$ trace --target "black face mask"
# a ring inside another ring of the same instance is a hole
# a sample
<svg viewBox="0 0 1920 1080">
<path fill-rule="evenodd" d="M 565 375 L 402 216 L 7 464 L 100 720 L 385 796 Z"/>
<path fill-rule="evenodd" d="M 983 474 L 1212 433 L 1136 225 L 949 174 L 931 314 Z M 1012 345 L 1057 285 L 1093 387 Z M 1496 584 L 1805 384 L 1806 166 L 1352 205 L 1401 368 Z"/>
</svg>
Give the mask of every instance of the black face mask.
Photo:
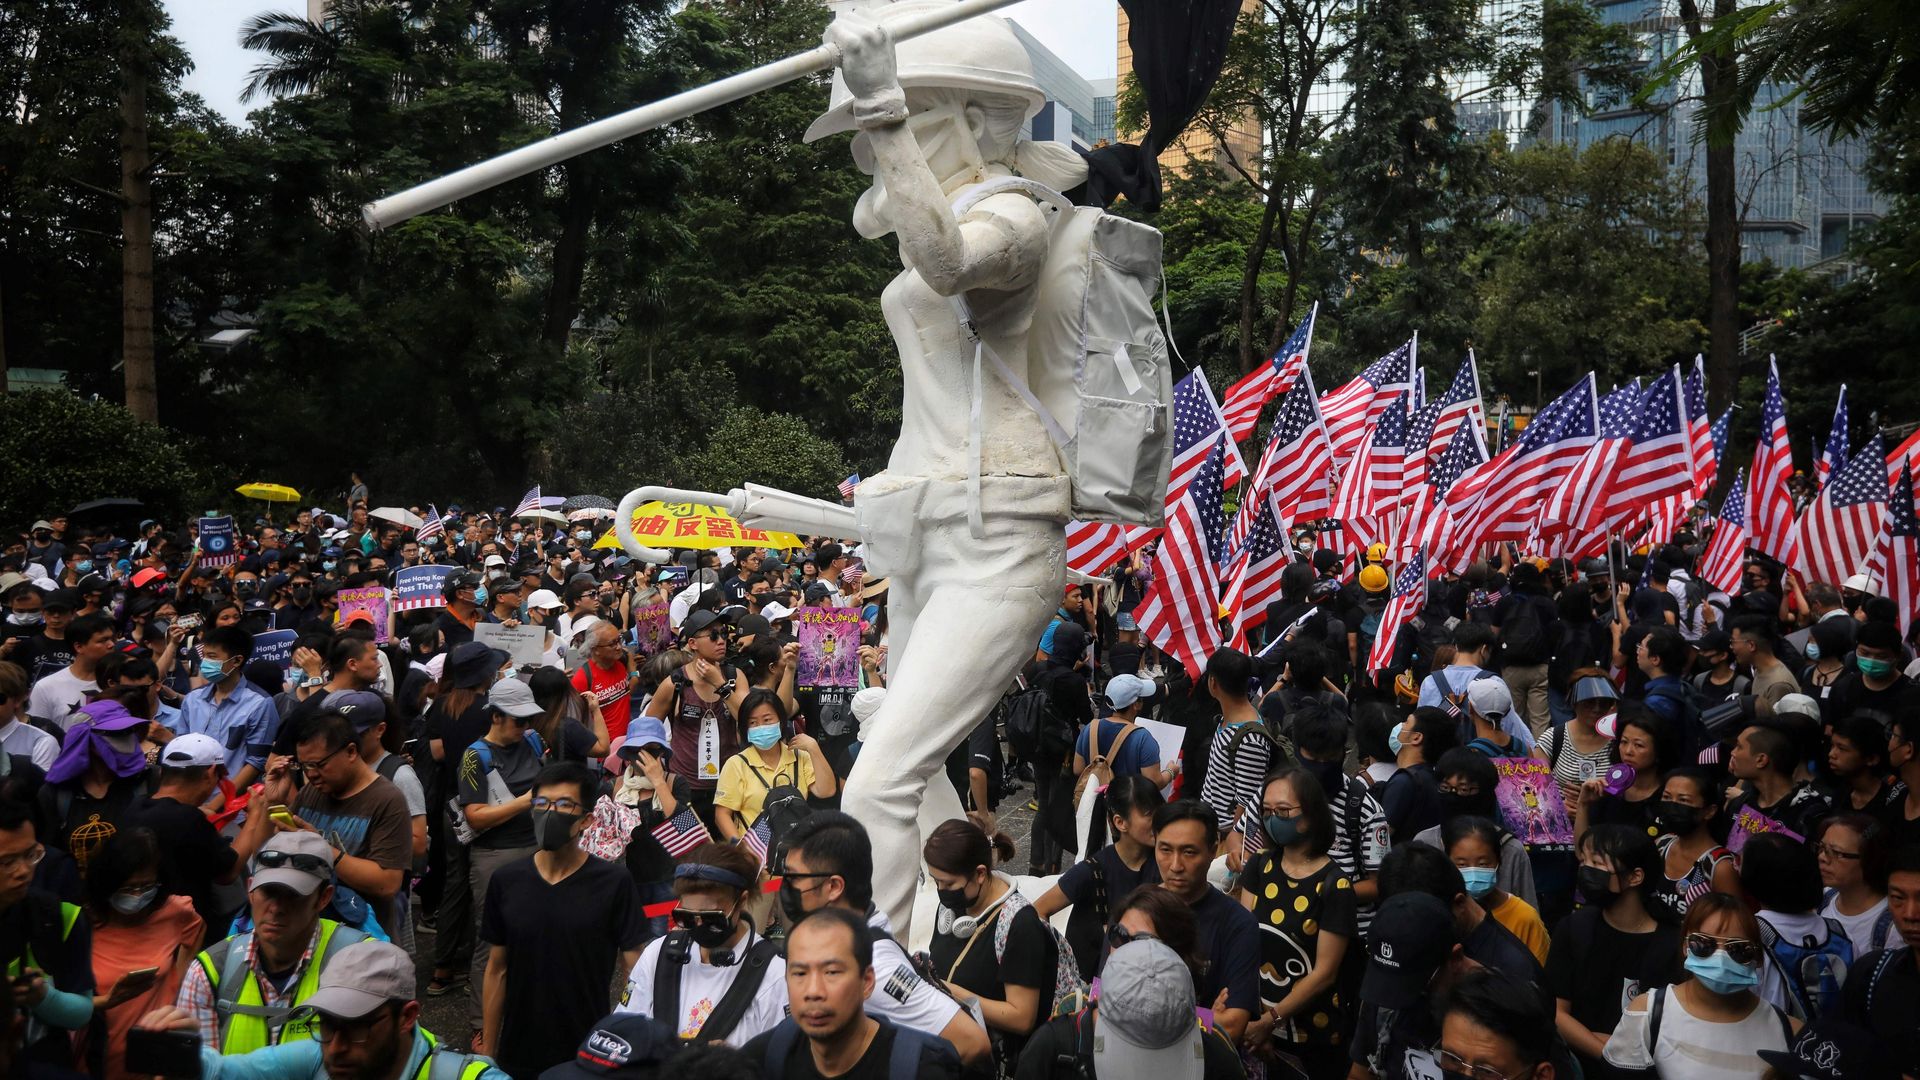
<svg viewBox="0 0 1920 1080">
<path fill-rule="evenodd" d="M 1577 868 L 1576 881 L 1579 891 L 1588 903 L 1606 906 L 1621 894 L 1612 888 L 1612 874 L 1599 868 L 1583 865 Z"/>
<path fill-rule="evenodd" d="M 1299 759 L 1301 766 L 1318 780 L 1328 800 L 1337 800 L 1343 797 L 1346 787 L 1346 778 L 1340 761 L 1323 762 L 1308 759 L 1303 756 Z"/>
<path fill-rule="evenodd" d="M 291 597 L 296 604 L 306 606 L 312 601 L 313 591 L 310 586 L 296 586 L 291 591 Z"/>
<path fill-rule="evenodd" d="M 968 897 L 966 886 L 954 889 L 936 890 L 936 896 L 940 904 L 957 915 L 966 913 L 969 907 L 975 898 Z"/>
<path fill-rule="evenodd" d="M 1438 794 L 1443 820 L 1461 816 L 1491 817 L 1493 813 L 1495 803 L 1489 793 L 1466 795 L 1443 792 Z"/>
<path fill-rule="evenodd" d="M 795 884 L 794 878 L 789 876 L 784 878 L 777 894 L 779 902 L 789 924 L 798 923 L 808 913 L 804 905 L 804 894 Z"/>
<path fill-rule="evenodd" d="M 1679 802 L 1663 799 L 1656 805 L 1656 823 L 1661 832 L 1683 836 L 1691 833 L 1700 825 L 1703 815 L 1703 809 Z"/>
</svg>

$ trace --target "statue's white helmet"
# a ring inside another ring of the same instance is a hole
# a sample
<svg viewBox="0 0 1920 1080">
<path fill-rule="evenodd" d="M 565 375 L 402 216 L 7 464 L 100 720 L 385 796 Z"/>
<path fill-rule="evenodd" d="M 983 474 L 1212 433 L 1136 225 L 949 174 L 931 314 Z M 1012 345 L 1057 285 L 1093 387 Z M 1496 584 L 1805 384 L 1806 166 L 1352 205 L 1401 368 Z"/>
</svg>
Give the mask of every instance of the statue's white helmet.
<svg viewBox="0 0 1920 1080">
<path fill-rule="evenodd" d="M 1032 117 L 1047 100 L 1034 77 L 1030 58 L 1004 17 L 984 15 L 895 44 L 899 85 L 909 91 L 917 87 L 949 88 L 977 91 L 1025 101 L 1025 116 Z M 851 95 L 839 71 L 834 72 L 829 108 L 809 126 L 803 139 L 807 142 L 855 129 Z M 954 0 L 902 0 L 863 8 L 862 15 L 883 25 L 895 25 L 903 18 L 949 7 Z"/>
</svg>

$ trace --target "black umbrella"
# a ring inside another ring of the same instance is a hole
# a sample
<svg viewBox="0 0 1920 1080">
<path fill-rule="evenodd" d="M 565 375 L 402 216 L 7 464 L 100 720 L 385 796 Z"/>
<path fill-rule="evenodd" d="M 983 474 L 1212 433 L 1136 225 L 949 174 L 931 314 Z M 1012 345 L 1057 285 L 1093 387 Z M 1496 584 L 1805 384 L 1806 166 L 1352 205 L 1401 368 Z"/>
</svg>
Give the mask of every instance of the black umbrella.
<svg viewBox="0 0 1920 1080">
<path fill-rule="evenodd" d="M 562 505 L 563 510 L 571 511 L 585 509 L 616 510 L 616 504 L 610 500 L 596 495 L 578 495 L 567 498 Z"/>
<path fill-rule="evenodd" d="M 130 498 L 102 498 L 80 504 L 69 511 L 68 516 L 71 520 L 89 519 L 108 520 L 133 516 L 145 510 L 143 502 Z"/>
</svg>

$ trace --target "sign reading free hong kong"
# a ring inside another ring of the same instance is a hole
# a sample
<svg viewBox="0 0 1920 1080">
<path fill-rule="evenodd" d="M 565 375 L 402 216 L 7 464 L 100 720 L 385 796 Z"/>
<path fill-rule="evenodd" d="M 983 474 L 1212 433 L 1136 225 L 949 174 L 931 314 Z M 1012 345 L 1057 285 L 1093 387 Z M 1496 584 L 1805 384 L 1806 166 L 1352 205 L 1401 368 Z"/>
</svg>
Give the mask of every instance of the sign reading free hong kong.
<svg viewBox="0 0 1920 1080">
<path fill-rule="evenodd" d="M 792 533 L 746 528 L 721 508 L 710 505 L 653 501 L 642 505 L 635 510 L 631 522 L 634 533 L 643 542 L 671 548 L 714 549 L 723 547 L 756 546 L 785 549 L 800 547 L 800 539 Z"/>
</svg>

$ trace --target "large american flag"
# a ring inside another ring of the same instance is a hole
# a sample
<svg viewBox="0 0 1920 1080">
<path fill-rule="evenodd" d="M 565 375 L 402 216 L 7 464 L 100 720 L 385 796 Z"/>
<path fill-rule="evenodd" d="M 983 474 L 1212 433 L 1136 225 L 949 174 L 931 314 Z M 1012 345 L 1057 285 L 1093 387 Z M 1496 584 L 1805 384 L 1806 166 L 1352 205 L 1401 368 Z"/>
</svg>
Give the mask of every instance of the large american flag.
<svg viewBox="0 0 1920 1080">
<path fill-rule="evenodd" d="M 1279 596 L 1281 572 L 1294 561 L 1294 552 L 1284 528 L 1269 500 L 1259 499 L 1260 505 L 1245 541 L 1235 553 L 1229 570 L 1225 606 L 1228 611 L 1236 648 L 1245 648 L 1247 631 L 1265 622 L 1267 605 Z"/>
<path fill-rule="evenodd" d="M 1264 406 L 1274 398 L 1288 392 L 1307 363 L 1313 327 L 1318 307 L 1317 301 L 1309 312 L 1307 319 L 1297 327 L 1273 357 L 1230 387 L 1222 404 L 1223 415 L 1235 442 L 1244 441 L 1253 434 Z"/>
<path fill-rule="evenodd" d="M 1203 370 L 1196 368 L 1175 386 L 1173 394 L 1173 453 L 1166 503 L 1169 508 L 1217 445 L 1226 425 Z M 1229 486 L 1238 484 L 1245 474 L 1244 464 L 1230 437 L 1225 444 L 1223 468 L 1224 483 Z"/>
<path fill-rule="evenodd" d="M 1403 393 L 1382 414 L 1377 424 L 1365 434 L 1360 451 L 1341 475 L 1329 516 L 1343 520 L 1382 513 L 1396 505 L 1402 497 L 1407 454 L 1407 409 L 1410 393 Z"/>
<path fill-rule="evenodd" d="M 1409 418 L 1406 440 L 1407 456 L 1405 483 L 1409 492 L 1425 479 L 1429 466 L 1445 451 L 1458 427 L 1469 423 L 1484 427 L 1485 413 L 1475 356 L 1471 350 L 1441 398 L 1415 406 Z"/>
<path fill-rule="evenodd" d="M 433 504 L 429 504 L 427 516 L 422 525 L 416 532 L 416 541 L 423 543 L 445 532 L 445 522 L 438 510 Z"/>
<path fill-rule="evenodd" d="M 1786 565 L 1794 565 L 1794 502 L 1787 485 L 1793 468 L 1784 401 L 1776 363 L 1771 357 L 1762 411 L 1761 433 L 1749 472 L 1748 515 L 1751 546 Z"/>
<path fill-rule="evenodd" d="M 1606 488 L 1631 444 L 1636 424 L 1636 413 L 1643 395 L 1638 378 L 1602 397 L 1598 404 L 1599 434 L 1564 482 L 1541 504 L 1537 526 L 1542 536 L 1583 537 L 1600 530 L 1604 522 Z M 1584 553 L 1575 549 L 1586 544 L 1569 545 L 1563 540 L 1552 545 L 1557 556 L 1579 559 Z"/>
<path fill-rule="evenodd" d="M 1397 557 L 1403 562 L 1415 553 L 1443 549 L 1452 533 L 1455 513 L 1462 501 L 1451 498 L 1462 477 L 1487 465 L 1488 456 L 1481 427 L 1463 425 L 1456 430 L 1446 451 L 1430 471 L 1427 483 L 1418 490 L 1406 513 L 1404 528 L 1399 531 L 1402 542 Z M 1471 493 L 1463 490 L 1458 494 L 1465 496 Z"/>
<path fill-rule="evenodd" d="M 1400 570 L 1393 583 L 1393 593 L 1382 615 L 1366 665 L 1369 673 L 1382 671 L 1391 663 L 1395 646 L 1401 629 L 1427 605 L 1427 590 L 1426 556 L 1424 551 L 1416 551 Z"/>
<path fill-rule="evenodd" d="M 1073 521 L 1066 526 L 1067 566 L 1072 570 L 1092 576 L 1105 572 L 1123 557 L 1149 541 L 1162 530 L 1156 528 L 1099 522 L 1085 522 Z"/>
<path fill-rule="evenodd" d="M 669 856 L 677 858 L 710 841 L 712 837 L 691 806 L 683 806 L 674 816 L 655 827 L 651 833 Z"/>
<path fill-rule="evenodd" d="M 511 517 L 520 517 L 542 508 L 542 503 L 539 484 L 535 486 L 526 493 L 512 512 Z"/>
<path fill-rule="evenodd" d="M 1887 467 L 1882 435 L 1875 433 L 1853 459 L 1840 468 L 1799 519 L 1795 547 L 1799 558 L 1794 565 L 1805 581 L 1837 585 L 1853 574 L 1862 572 L 1874 551 L 1879 531 L 1885 520 L 1889 498 Z"/>
<path fill-rule="evenodd" d="M 1414 338 L 1377 360 L 1351 381 L 1327 393 L 1320 403 L 1320 409 L 1336 459 L 1343 461 L 1353 457 L 1363 434 L 1402 392 L 1411 388 L 1413 366 L 1417 360 L 1417 332 Z"/>
<path fill-rule="evenodd" d="M 1218 615 L 1220 588 L 1218 566 L 1224 551 L 1223 477 L 1226 437 L 1221 434 L 1186 488 L 1171 506 L 1157 558 L 1155 578 L 1134 615 L 1147 640 L 1181 662 L 1197 683 L 1207 660 L 1220 646 Z"/>
<path fill-rule="evenodd" d="M 1466 566 L 1473 545 L 1489 541 L 1530 539 L 1539 504 L 1563 482 L 1595 440 L 1597 432 L 1597 393 L 1591 372 L 1536 415 L 1514 443 L 1487 464 L 1460 481 L 1471 488 L 1471 501 L 1455 519 L 1455 530 L 1442 566 Z"/>
<path fill-rule="evenodd" d="M 1281 517 L 1281 525 L 1289 527 L 1296 521 L 1328 516 L 1332 493 L 1333 451 L 1322 418 L 1310 370 L 1304 371 L 1282 403 L 1253 480 L 1251 497 L 1239 508 L 1229 546 L 1238 547 L 1251 528 L 1255 502 L 1270 502 Z"/>
<path fill-rule="evenodd" d="M 1700 561 L 1699 572 L 1702 579 L 1721 591 L 1731 593 L 1737 590 L 1741 582 L 1748 540 L 1745 473 L 1741 472 L 1735 479 L 1722 505 L 1712 537 Z"/>
<path fill-rule="evenodd" d="M 1832 423 L 1827 440 L 1816 463 L 1816 479 L 1823 487 L 1833 472 L 1843 467 L 1850 458 L 1849 447 L 1847 397 L 1847 387 L 1844 383 L 1840 386 Z"/>
<path fill-rule="evenodd" d="M 1730 428 L 1733 410 L 1731 404 L 1712 425 L 1711 434 L 1716 476 L 1721 462 L 1726 461 L 1726 452 L 1730 437 Z"/>
<path fill-rule="evenodd" d="M 1903 457 L 1900 473 L 1889 500 L 1877 558 L 1883 593 L 1899 606 L 1898 626 L 1909 627 L 1920 614 L 1920 518 L 1916 517 L 1911 462 Z"/>
<path fill-rule="evenodd" d="M 1676 366 L 1649 385 L 1641 395 L 1631 440 L 1608 484 L 1606 494 L 1606 515 L 1630 518 L 1647 507 L 1690 491 L 1694 485 L 1694 460 L 1680 369 Z"/>
</svg>

